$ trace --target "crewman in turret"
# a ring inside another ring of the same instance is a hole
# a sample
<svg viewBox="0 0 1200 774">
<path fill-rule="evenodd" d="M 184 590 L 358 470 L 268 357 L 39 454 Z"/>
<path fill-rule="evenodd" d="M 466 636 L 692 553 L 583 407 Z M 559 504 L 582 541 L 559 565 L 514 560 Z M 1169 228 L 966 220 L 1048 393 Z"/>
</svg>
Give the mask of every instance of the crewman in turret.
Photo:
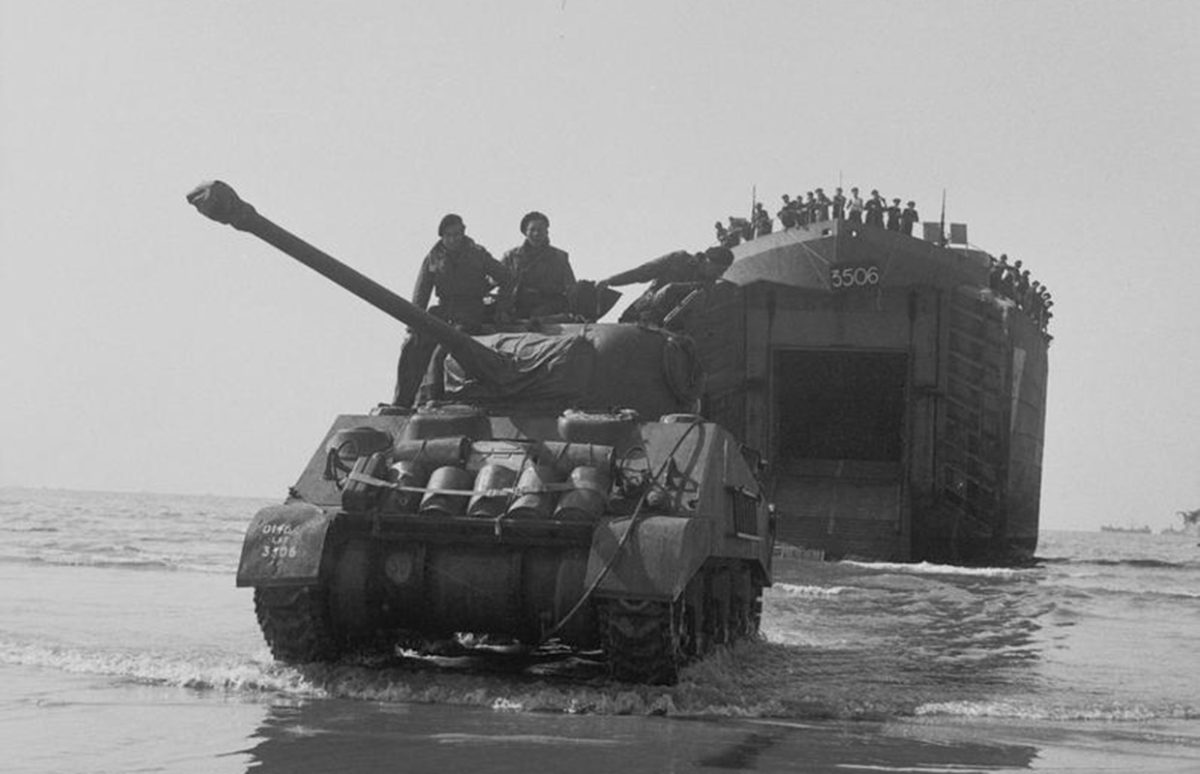
<svg viewBox="0 0 1200 774">
<path fill-rule="evenodd" d="M 438 227 L 438 239 L 422 262 L 412 296 L 412 304 L 472 335 L 481 331 L 488 310 L 484 300 L 494 288 L 498 290 L 494 313 L 502 320 L 509 310 L 512 277 L 510 271 L 484 248 L 465 235 L 465 224 L 459 215 L 452 213 L 442 217 Z M 403 343 L 397 369 L 397 380 L 392 404 L 406 407 L 411 406 L 416 396 L 436 347 L 436 342 L 411 330 Z M 439 304 L 428 309 L 432 293 L 436 290 Z"/>
<path fill-rule="evenodd" d="M 725 272 L 733 262 L 733 252 L 723 247 L 713 247 L 703 252 L 692 253 L 682 250 L 666 254 L 627 271 L 616 274 L 597 283 L 597 289 L 641 283 L 651 283 L 646 291 L 624 310 L 619 322 L 638 322 L 655 325 L 663 325 L 668 315 L 698 290 L 701 294 Z"/>
<path fill-rule="evenodd" d="M 513 277 L 513 316 L 522 319 L 550 316 L 570 312 L 569 299 L 576 283 L 567 252 L 551 245 L 549 238 L 549 218 L 541 212 L 531 211 L 520 220 L 520 231 L 526 237 L 523 244 L 508 251 L 503 258 L 503 264 Z"/>
</svg>

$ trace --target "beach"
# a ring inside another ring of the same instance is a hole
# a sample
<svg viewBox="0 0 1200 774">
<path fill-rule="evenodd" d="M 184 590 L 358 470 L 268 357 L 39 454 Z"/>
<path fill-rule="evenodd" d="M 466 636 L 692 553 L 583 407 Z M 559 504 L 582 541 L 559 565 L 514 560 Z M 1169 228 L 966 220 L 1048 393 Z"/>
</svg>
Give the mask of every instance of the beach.
<svg viewBox="0 0 1200 774">
<path fill-rule="evenodd" d="M 234 498 L 3 489 L 0 502 L 0 772 L 615 771 L 1121 771 L 1184 772 L 1200 770 L 1200 681 L 1192 665 L 1199 629 L 1200 547 L 1189 536 L 1044 532 L 1037 566 L 1021 569 L 779 560 L 765 603 L 762 640 L 727 649 L 685 670 L 677 686 L 636 686 L 612 682 L 594 657 L 395 659 L 290 668 L 273 662 L 256 626 L 250 592 L 232 584 L 243 528 L 262 501 Z"/>
</svg>

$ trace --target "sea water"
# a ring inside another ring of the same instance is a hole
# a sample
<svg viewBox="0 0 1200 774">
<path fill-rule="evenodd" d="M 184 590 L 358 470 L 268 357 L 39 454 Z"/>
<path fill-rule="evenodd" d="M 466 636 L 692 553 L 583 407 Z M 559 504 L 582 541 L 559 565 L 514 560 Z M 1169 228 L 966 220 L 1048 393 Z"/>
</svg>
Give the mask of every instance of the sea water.
<svg viewBox="0 0 1200 774">
<path fill-rule="evenodd" d="M 938 565 L 777 560 L 774 586 L 765 592 L 762 640 L 726 649 L 686 669 L 676 686 L 633 686 L 610 681 L 598 662 L 579 657 L 360 661 L 296 668 L 274 663 L 256 626 L 250 591 L 233 585 L 244 527 L 263 501 L 236 498 L 5 489 L 0 491 L 0 772 L 230 771 L 688 771 L 721 769 L 775 771 L 1200 771 L 1200 549 L 1194 536 L 1088 532 L 1043 532 L 1033 568 L 960 568 Z"/>
</svg>

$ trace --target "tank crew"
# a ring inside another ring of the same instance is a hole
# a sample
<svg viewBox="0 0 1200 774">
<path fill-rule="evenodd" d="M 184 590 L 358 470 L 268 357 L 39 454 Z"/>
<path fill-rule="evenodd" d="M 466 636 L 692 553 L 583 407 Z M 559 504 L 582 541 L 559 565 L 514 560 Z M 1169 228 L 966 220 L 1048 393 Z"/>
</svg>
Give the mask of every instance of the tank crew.
<svg viewBox="0 0 1200 774">
<path fill-rule="evenodd" d="M 772 219 L 765 209 L 763 203 L 759 202 L 755 204 L 753 218 L 755 237 L 760 237 L 771 233 L 773 229 Z"/>
<path fill-rule="evenodd" d="M 850 196 L 847 201 L 847 222 L 854 224 L 862 224 L 864 205 L 862 198 L 857 187 L 852 187 Z"/>
<path fill-rule="evenodd" d="M 907 202 L 905 209 L 900 213 L 900 232 L 911 236 L 914 224 L 919 221 L 919 214 L 915 207 L 915 201 L 911 200 Z"/>
<path fill-rule="evenodd" d="M 901 231 L 901 217 L 902 209 L 900 205 L 901 200 L 898 198 L 894 198 L 891 205 L 886 208 L 886 229 L 890 231 Z"/>
<path fill-rule="evenodd" d="M 651 324 L 662 324 L 667 315 L 694 290 L 712 284 L 726 271 L 733 261 L 733 253 L 726 247 L 713 247 L 703 252 L 691 253 L 682 250 L 669 253 L 629 270 L 614 275 L 597 283 L 598 290 L 609 286 L 622 286 L 637 283 L 651 283 L 646 291 L 624 310 L 620 322 L 641 322 Z"/>
<path fill-rule="evenodd" d="M 412 304 L 469 333 L 478 333 L 486 318 L 485 298 L 493 288 L 498 288 L 496 315 L 502 319 L 507 312 L 510 301 L 511 275 L 507 268 L 465 234 L 465 224 L 459 215 L 451 213 L 443 217 L 438 226 L 438 239 L 422 262 L 412 294 Z M 402 346 L 398 364 L 393 404 L 406 407 L 412 405 L 437 345 L 427 337 L 410 330 Z M 429 309 L 430 298 L 436 290 L 439 304 Z"/>
<path fill-rule="evenodd" d="M 885 225 L 883 219 L 886 203 L 877 190 L 872 190 L 870 199 L 867 200 L 864 206 L 865 212 L 865 224 L 881 228 Z"/>
<path fill-rule="evenodd" d="M 519 228 L 526 239 L 523 244 L 508 251 L 503 258 L 503 263 L 512 275 L 514 317 L 524 319 L 549 316 L 569 312 L 569 297 L 575 285 L 575 278 L 569 262 L 568 253 L 549 244 L 549 218 L 541 212 L 531 211 L 522 217 Z"/>
<path fill-rule="evenodd" d="M 832 212 L 832 216 L 834 220 L 843 220 L 846 203 L 846 198 L 841 187 L 836 187 L 834 195 L 831 200 Z"/>
</svg>

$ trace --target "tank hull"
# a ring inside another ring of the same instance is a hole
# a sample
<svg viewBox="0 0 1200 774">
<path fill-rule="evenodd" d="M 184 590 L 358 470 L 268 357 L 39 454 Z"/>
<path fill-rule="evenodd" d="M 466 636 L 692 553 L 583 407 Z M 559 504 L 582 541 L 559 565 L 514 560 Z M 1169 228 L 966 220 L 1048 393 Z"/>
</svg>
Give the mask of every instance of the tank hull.
<svg viewBox="0 0 1200 774">
<path fill-rule="evenodd" d="M 605 653 L 617 678 L 634 681 L 670 682 L 685 663 L 719 644 L 757 632 L 761 589 L 770 582 L 771 526 L 764 499 L 747 494 L 758 485 L 730 434 L 710 423 L 637 423 L 620 418 L 615 446 L 565 440 L 559 423 L 544 417 L 489 417 L 473 410 L 465 417 L 454 411 L 444 415 L 339 416 L 295 487 L 290 502 L 260 510 L 246 532 L 237 584 L 255 588 L 259 623 L 276 657 L 289 662 L 329 661 L 353 652 L 391 653 L 399 645 L 419 649 L 468 633 L 498 636 L 530 649 L 548 643 Z M 385 474 L 384 456 L 407 474 L 423 454 L 436 471 L 413 489 L 426 489 L 420 507 Z M 669 469 L 675 479 L 660 498 L 628 497 L 620 491 L 649 471 Z M 456 468 L 488 489 L 470 493 L 440 484 L 438 474 L 457 456 Z M 357 459 L 347 474 L 334 457 L 375 434 L 393 440 L 386 455 L 365 442 L 348 454 Z M 499 510 L 471 510 L 481 493 L 508 503 Z M 444 434 L 466 429 L 486 438 L 462 441 Z M 537 477 L 495 472 L 505 466 L 539 472 Z M 431 506 L 430 495 L 459 499 L 461 508 L 444 499 Z M 527 502 L 531 491 L 547 500 L 534 507 Z M 517 482 L 506 490 L 495 485 Z"/>
</svg>

